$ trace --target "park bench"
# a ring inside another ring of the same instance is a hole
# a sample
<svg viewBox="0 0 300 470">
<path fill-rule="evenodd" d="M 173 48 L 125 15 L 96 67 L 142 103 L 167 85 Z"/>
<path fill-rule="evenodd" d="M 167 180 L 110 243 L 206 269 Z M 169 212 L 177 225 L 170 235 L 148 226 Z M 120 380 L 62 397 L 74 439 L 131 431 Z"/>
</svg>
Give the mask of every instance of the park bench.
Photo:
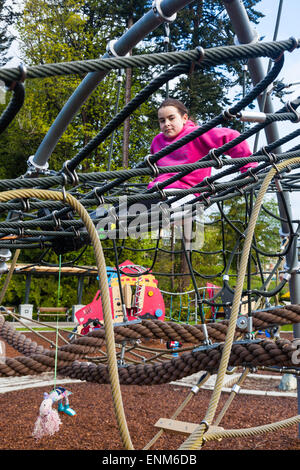
<svg viewBox="0 0 300 470">
<path fill-rule="evenodd" d="M 14 314 L 15 312 L 15 307 L 13 306 L 8 306 L 10 307 L 4 306 L 3 309 L 4 310 L 0 313 L 4 313 L 2 314 L 6 315 L 10 312 Z M 15 321 L 14 317 L 12 320 L 13 321 Z M 1 309 L 2 311 L 2 308 Z"/>
<path fill-rule="evenodd" d="M 69 313 L 69 308 L 63 307 L 38 307 L 37 312 L 37 320 L 40 321 L 40 317 L 42 316 L 53 317 L 65 317 L 66 321 L 70 320 L 69 319 L 69 316 L 68 311 Z"/>
</svg>

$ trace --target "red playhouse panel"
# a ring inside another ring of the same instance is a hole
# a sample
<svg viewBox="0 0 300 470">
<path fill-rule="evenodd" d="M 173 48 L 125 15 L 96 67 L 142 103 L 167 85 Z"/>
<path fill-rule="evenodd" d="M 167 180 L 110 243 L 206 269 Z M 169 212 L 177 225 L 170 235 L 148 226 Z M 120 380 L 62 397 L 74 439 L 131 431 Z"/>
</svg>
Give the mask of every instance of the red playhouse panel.
<svg viewBox="0 0 300 470">
<path fill-rule="evenodd" d="M 142 276 L 138 275 L 145 271 L 143 267 L 137 266 L 128 260 L 120 265 L 122 293 L 128 321 L 132 321 L 138 318 L 143 319 L 158 319 L 164 322 L 165 310 L 164 299 L 158 287 L 158 282 L 152 274 L 148 273 Z M 80 325 L 85 325 L 91 320 L 96 319 L 103 323 L 103 315 L 100 291 L 98 291 L 91 303 L 76 312 L 75 317 Z M 109 280 L 109 287 L 113 322 L 120 323 L 124 322 L 120 290 L 117 276 L 111 276 Z"/>
</svg>

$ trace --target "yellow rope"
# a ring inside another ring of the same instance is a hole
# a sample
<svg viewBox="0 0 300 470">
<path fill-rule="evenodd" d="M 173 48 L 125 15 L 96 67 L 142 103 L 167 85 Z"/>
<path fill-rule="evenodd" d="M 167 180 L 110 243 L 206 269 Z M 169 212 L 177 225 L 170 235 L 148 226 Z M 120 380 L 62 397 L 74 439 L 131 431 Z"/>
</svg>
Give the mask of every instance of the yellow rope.
<svg viewBox="0 0 300 470">
<path fill-rule="evenodd" d="M 271 423 L 264 425 L 256 427 L 240 429 L 224 430 L 209 432 L 203 436 L 205 441 L 215 440 L 219 440 L 223 438 L 237 438 L 253 436 L 259 435 L 265 433 L 271 432 L 291 426 L 300 423 L 300 414 L 295 416 L 278 422 Z"/>
<path fill-rule="evenodd" d="M 233 400 L 236 395 L 237 392 L 233 389 L 230 394 L 222 410 L 219 414 L 217 418 L 214 423 L 215 426 L 218 426 L 223 418 L 225 414 Z M 249 372 L 249 368 L 246 368 L 243 372 L 239 379 L 236 383 L 235 385 L 237 386 L 241 386 L 245 379 L 246 379 Z"/>
<path fill-rule="evenodd" d="M 13 273 L 19 256 L 21 250 L 19 249 L 18 248 L 15 252 L 9 271 L 7 275 L 3 286 L 0 295 L 0 305 L 1 305 L 6 292 Z"/>
<path fill-rule="evenodd" d="M 181 450 L 192 449 L 198 449 L 202 446 L 204 434 L 212 423 L 220 397 L 226 371 L 228 364 L 235 332 L 237 319 L 239 311 L 240 303 L 247 266 L 253 236 L 255 227 L 264 196 L 271 181 L 277 170 L 273 167 L 265 177 L 257 197 L 251 216 L 247 230 L 241 258 L 240 268 L 235 290 L 230 318 L 226 337 L 214 389 L 212 395 L 205 417 L 201 423 L 179 448 Z M 297 163 L 300 163 L 300 158 L 298 157 L 280 163 L 276 166 L 279 171 L 289 165 Z"/>
<path fill-rule="evenodd" d="M 132 444 L 128 429 L 124 411 L 119 380 L 115 346 L 114 334 L 111 309 L 110 299 L 105 260 L 101 244 L 95 227 L 87 211 L 73 196 L 68 193 L 63 194 L 62 192 L 45 190 L 31 189 L 21 189 L 17 190 L 5 191 L 0 194 L 0 202 L 6 202 L 18 198 L 34 198 L 46 200 L 62 201 L 70 206 L 77 212 L 85 226 L 90 237 L 93 246 L 98 272 L 101 294 L 104 321 L 106 344 L 108 356 L 108 367 L 114 407 L 121 438 L 125 448 L 129 450 L 133 450 Z"/>
</svg>

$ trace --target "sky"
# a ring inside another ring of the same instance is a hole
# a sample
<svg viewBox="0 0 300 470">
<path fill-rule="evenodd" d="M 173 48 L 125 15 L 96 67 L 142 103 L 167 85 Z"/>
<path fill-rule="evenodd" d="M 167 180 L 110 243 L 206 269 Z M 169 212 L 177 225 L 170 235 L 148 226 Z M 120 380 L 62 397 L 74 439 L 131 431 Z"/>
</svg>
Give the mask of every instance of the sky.
<svg viewBox="0 0 300 470">
<path fill-rule="evenodd" d="M 274 36 L 275 28 L 279 10 L 281 4 L 281 11 L 278 31 L 277 40 L 285 40 L 293 36 L 300 39 L 299 21 L 300 15 L 300 0 L 261 0 L 257 5 L 256 9 L 266 16 L 260 20 L 259 25 L 253 25 L 253 28 L 258 32 L 258 37 L 264 41 L 272 41 Z M 287 85 L 295 84 L 286 90 L 293 93 L 285 96 L 285 101 L 290 101 L 300 96 L 300 48 L 290 53 L 286 51 L 284 65 L 278 79 L 282 81 Z M 300 192 L 298 193 L 290 193 L 290 197 L 293 217 L 300 219 Z M 300 124 L 286 123 L 277 123 L 279 136 L 281 137 L 295 130 Z M 8 65 L 12 67 L 17 65 L 21 62 L 18 56 L 17 42 L 11 52 L 16 55 Z M 300 144 L 300 137 L 282 146 L 283 152 L 296 145 Z M 281 108 L 283 105 L 278 98 L 272 96 L 273 107 L 275 111 Z M 258 149 L 267 143 L 263 131 L 259 136 Z M 261 59 L 265 70 L 267 70 L 268 64 L 268 59 Z M 254 142 L 254 137 L 248 141 L 253 150 Z"/>
<path fill-rule="evenodd" d="M 300 11 L 300 0 L 283 0 L 277 37 L 278 41 L 287 39 L 293 36 L 300 39 L 299 23 Z M 282 70 L 277 79 L 281 80 L 287 85 L 296 84 L 285 90 L 293 93 L 286 95 L 285 99 L 290 101 L 296 98 L 300 95 L 300 49 L 296 49 L 293 53 L 286 52 L 284 65 Z M 253 25 L 254 29 L 258 31 L 259 37 L 263 37 L 264 42 L 273 40 L 280 1 L 281 0 L 263 0 L 257 4 L 257 9 L 267 16 L 261 19 L 259 25 Z M 286 123 L 285 124 L 279 123 L 278 130 L 281 137 L 282 135 L 281 129 L 285 133 L 287 129 L 289 132 L 293 131 L 298 124 Z M 282 107 L 282 103 L 276 97 L 272 96 L 273 106 L 275 111 Z M 268 64 L 268 59 L 262 59 L 266 71 Z M 300 144 L 300 139 L 292 141 L 292 146 Z M 285 150 L 290 148 L 291 143 L 282 148 Z"/>
<path fill-rule="evenodd" d="M 300 0 L 283 0 L 277 37 L 277 41 L 289 39 L 292 36 L 300 40 L 299 20 L 300 16 Z M 286 52 L 284 65 L 282 70 L 278 77 L 281 80 L 287 85 L 297 84 L 286 89 L 292 93 L 284 97 L 285 101 L 291 101 L 300 95 L 300 49 L 296 49 L 292 53 Z M 257 4 L 257 9 L 266 15 L 258 25 L 252 26 L 257 30 L 259 37 L 263 37 L 262 41 L 273 41 L 277 17 L 279 10 L 280 0 L 263 0 Z M 289 193 L 291 206 L 293 218 L 300 219 L 300 192 Z M 294 131 L 300 123 L 295 124 L 286 122 L 284 123 L 278 123 L 277 127 L 280 138 Z M 300 144 L 300 138 L 297 138 L 282 146 L 283 152 L 295 146 Z M 274 112 L 281 108 L 283 105 L 278 98 L 272 96 Z M 265 145 L 266 141 L 263 133 L 261 133 L 258 148 Z M 268 59 L 262 59 L 266 71 L 268 64 Z"/>
</svg>

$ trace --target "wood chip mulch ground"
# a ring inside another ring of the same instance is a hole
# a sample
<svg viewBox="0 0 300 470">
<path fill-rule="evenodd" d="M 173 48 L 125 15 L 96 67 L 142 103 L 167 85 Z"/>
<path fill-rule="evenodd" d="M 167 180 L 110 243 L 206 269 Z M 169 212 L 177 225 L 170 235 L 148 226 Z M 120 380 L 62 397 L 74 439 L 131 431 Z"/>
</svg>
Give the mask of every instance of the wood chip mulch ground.
<svg viewBox="0 0 300 470">
<path fill-rule="evenodd" d="M 62 425 L 58 433 L 37 441 L 31 436 L 44 391 L 50 392 L 49 387 L 43 387 L 14 391 L 0 394 L 0 449 L 17 451 L 78 450 L 124 450 L 115 416 L 110 385 L 105 385 L 84 382 L 65 385 L 71 391 L 70 404 L 77 413 L 75 417 L 61 415 Z M 167 384 L 150 386 L 121 386 L 122 396 L 127 423 L 134 450 L 142 450 L 158 431 L 154 424 L 161 418 L 170 418 L 189 393 L 189 388 L 176 385 Z M 298 414 L 297 397 L 275 397 L 238 394 L 219 425 L 227 429 L 237 429 L 255 427 L 282 420 Z M 233 450 L 300 451 L 300 442 L 298 424 L 290 427 L 265 434 L 239 439 L 233 438 L 220 441 L 207 442 L 201 451 Z M 210 390 L 201 390 L 190 402 L 177 419 L 198 424 L 205 416 L 212 394 Z M 150 450 L 177 450 L 187 437 L 165 431 Z M 215 417 L 220 412 L 228 397 L 227 392 L 221 395 Z M 10 357 L 20 356 L 18 352 L 7 346 L 6 355 Z M 38 342 L 49 348 L 42 340 L 34 338 Z"/>
</svg>

